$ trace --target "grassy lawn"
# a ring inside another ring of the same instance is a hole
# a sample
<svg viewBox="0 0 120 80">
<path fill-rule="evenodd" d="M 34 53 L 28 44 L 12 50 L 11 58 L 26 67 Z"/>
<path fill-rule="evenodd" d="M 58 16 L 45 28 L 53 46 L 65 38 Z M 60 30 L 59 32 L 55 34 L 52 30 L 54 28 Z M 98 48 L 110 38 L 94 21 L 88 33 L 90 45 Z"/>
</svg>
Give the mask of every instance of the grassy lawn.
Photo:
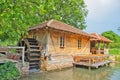
<svg viewBox="0 0 120 80">
<path fill-rule="evenodd" d="M 113 48 L 109 50 L 109 53 L 115 56 L 116 60 L 116 61 L 120 61 L 120 49 L 116 48 Z"/>
</svg>

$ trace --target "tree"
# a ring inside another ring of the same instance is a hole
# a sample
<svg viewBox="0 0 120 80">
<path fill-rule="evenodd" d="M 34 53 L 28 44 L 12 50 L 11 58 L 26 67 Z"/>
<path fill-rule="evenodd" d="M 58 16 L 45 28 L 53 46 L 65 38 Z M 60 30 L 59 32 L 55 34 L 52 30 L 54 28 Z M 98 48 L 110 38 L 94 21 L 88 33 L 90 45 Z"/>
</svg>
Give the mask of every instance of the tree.
<svg viewBox="0 0 120 80">
<path fill-rule="evenodd" d="M 101 34 L 114 42 L 119 42 L 120 40 L 120 36 L 112 31 L 108 31 L 104 32 Z"/>
<path fill-rule="evenodd" d="M 85 29 L 86 28 L 85 17 L 87 16 L 87 12 L 88 12 L 85 5 L 84 0 L 1 0 L 0 3 L 0 39 L 3 41 L 7 40 L 12 41 L 18 40 L 22 34 L 23 35 L 27 33 L 29 27 L 42 22 L 52 19 L 56 19 L 62 21 L 66 23 L 74 26 L 81 29 Z"/>
<path fill-rule="evenodd" d="M 105 31 L 107 32 L 103 32 L 102 35 L 113 41 L 110 45 L 111 48 L 120 48 L 120 41 L 119 43 L 120 39 L 120 36 L 114 32 L 112 31 Z M 111 52 L 111 51 L 110 50 L 110 52 Z"/>
</svg>

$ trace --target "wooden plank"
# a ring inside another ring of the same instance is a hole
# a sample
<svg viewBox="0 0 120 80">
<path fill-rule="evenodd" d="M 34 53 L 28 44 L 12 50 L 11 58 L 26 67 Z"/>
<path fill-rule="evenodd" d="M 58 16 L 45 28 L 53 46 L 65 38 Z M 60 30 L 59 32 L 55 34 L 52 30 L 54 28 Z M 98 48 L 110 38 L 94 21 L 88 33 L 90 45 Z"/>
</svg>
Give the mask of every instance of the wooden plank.
<svg viewBox="0 0 120 80">
<path fill-rule="evenodd" d="M 103 61 L 105 62 L 101 62 L 90 64 L 91 63 L 81 62 L 75 63 L 75 62 L 72 64 L 76 65 L 85 66 L 89 67 L 89 69 L 92 67 L 99 68 L 97 67 L 102 66 L 110 63 L 112 61 Z"/>
<path fill-rule="evenodd" d="M 106 64 L 110 63 L 110 61 L 103 61 L 105 62 L 100 62 L 93 64 L 90 65 L 92 66 L 102 66 Z"/>
<path fill-rule="evenodd" d="M 7 59 L 3 58 L 5 59 L 0 59 L 0 64 L 6 63 L 6 62 L 10 61 L 15 63 L 19 62 L 18 61 L 10 59 L 5 58 Z"/>
</svg>

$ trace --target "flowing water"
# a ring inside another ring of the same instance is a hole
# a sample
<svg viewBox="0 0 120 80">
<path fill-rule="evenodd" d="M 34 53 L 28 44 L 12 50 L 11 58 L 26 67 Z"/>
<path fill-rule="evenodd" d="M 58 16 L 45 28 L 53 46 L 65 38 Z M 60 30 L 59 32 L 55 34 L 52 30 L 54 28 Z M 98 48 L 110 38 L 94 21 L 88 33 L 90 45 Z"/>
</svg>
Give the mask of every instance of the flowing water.
<svg viewBox="0 0 120 80">
<path fill-rule="evenodd" d="M 39 73 L 35 74 L 36 73 L 32 74 L 28 75 L 30 76 L 24 77 L 21 79 L 19 80 L 120 80 L 120 64 L 115 64 L 113 63 L 109 66 L 101 67 L 98 69 L 93 69 L 89 71 L 87 68 L 71 68 L 59 71 L 47 72 L 40 73 L 38 74 Z"/>
</svg>

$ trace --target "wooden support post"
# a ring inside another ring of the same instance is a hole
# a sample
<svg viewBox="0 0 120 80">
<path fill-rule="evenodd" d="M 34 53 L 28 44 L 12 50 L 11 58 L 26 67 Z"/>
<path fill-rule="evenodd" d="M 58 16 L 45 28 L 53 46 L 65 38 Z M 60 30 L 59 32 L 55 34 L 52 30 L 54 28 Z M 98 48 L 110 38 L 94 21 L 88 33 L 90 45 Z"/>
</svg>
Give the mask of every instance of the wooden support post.
<svg viewBox="0 0 120 80">
<path fill-rule="evenodd" d="M 46 34 L 47 33 L 46 37 L 47 41 L 46 42 L 46 51 L 45 56 L 46 56 L 50 55 L 48 54 L 49 48 L 49 44 L 50 34 L 47 28 L 45 29 L 47 29 L 46 32 L 47 30 Z"/>
<path fill-rule="evenodd" d="M 91 69 L 91 62 L 89 57 L 89 72 Z"/>
<path fill-rule="evenodd" d="M 100 42 L 98 42 L 98 55 L 100 52 Z"/>
<path fill-rule="evenodd" d="M 110 46 L 109 43 L 107 45 L 109 50 Z"/>
<path fill-rule="evenodd" d="M 75 63 L 73 63 L 73 68 L 75 68 Z"/>
<path fill-rule="evenodd" d="M 25 55 L 24 50 L 25 52 L 25 47 L 22 47 L 22 63 L 24 66 L 24 61 Z"/>
<path fill-rule="evenodd" d="M 110 62 L 109 61 L 108 66 L 110 66 Z"/>
</svg>

